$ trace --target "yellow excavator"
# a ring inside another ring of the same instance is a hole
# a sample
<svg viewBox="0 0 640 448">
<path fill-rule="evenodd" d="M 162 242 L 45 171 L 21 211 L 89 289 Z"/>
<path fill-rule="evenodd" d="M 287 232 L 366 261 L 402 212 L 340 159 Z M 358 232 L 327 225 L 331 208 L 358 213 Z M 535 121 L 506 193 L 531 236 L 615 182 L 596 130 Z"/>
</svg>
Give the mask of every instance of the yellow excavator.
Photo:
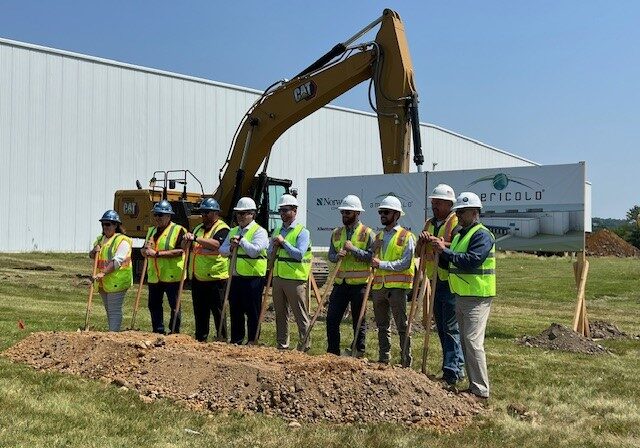
<svg viewBox="0 0 640 448">
<path fill-rule="evenodd" d="M 199 180 L 187 170 L 156 172 L 151 180 L 149 189 L 145 189 L 137 182 L 138 190 L 120 190 L 116 192 L 114 206 L 130 236 L 144 238 L 147 228 L 152 222 L 152 204 L 162 199 L 170 200 L 176 212 L 176 221 L 190 229 L 197 220 L 197 216 L 191 216 L 191 211 L 202 198 L 212 196 L 218 200 L 224 217 L 230 222 L 234 205 L 241 196 L 252 196 L 259 206 L 257 221 L 270 230 L 269 219 L 278 215 L 269 205 L 276 202 L 273 197 L 290 191 L 291 180 L 267 177 L 267 169 L 273 144 L 287 129 L 362 82 L 369 80 L 369 102 L 378 119 L 384 173 L 409 173 L 411 140 L 413 134 L 414 160 L 419 172 L 424 159 L 421 150 L 418 113 L 418 98 L 411 59 L 403 26 L 399 14 L 386 8 L 382 15 L 344 42 L 338 44 L 312 64 L 291 79 L 275 82 L 258 98 L 242 119 L 234 135 L 228 155 L 220 170 L 219 185 L 213 195 L 206 195 Z M 380 24 L 374 41 L 356 43 L 367 33 Z M 187 183 L 190 180 L 200 184 L 200 193 L 187 192 Z M 302 152 L 295 157 L 305 157 Z"/>
</svg>

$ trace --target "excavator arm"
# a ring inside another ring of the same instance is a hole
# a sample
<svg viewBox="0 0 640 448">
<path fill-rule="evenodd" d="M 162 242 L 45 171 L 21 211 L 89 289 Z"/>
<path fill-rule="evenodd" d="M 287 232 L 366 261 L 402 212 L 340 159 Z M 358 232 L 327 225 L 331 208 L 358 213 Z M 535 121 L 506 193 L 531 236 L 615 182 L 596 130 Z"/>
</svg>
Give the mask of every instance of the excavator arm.
<svg viewBox="0 0 640 448">
<path fill-rule="evenodd" d="M 220 184 L 214 195 L 218 200 L 223 211 L 227 211 L 229 217 L 233 206 L 240 196 L 247 195 L 257 172 L 263 165 L 262 180 L 266 179 L 266 171 L 272 146 L 287 129 L 362 82 L 370 80 L 375 91 L 376 105 L 371 104 L 378 116 L 383 166 L 384 173 L 409 172 L 410 148 L 410 127 L 413 127 L 415 161 L 419 170 L 423 160 L 420 145 L 419 123 L 417 111 L 417 96 L 412 65 L 403 25 L 397 13 L 387 9 L 381 17 L 343 43 L 339 44 L 290 81 L 280 82 L 271 87 L 257 100 L 244 117 L 234 137 L 229 157 L 220 171 Z M 381 24 L 375 41 L 352 46 L 353 42 L 379 23 Z M 260 203 L 262 188 L 254 188 L 254 199 Z"/>
</svg>

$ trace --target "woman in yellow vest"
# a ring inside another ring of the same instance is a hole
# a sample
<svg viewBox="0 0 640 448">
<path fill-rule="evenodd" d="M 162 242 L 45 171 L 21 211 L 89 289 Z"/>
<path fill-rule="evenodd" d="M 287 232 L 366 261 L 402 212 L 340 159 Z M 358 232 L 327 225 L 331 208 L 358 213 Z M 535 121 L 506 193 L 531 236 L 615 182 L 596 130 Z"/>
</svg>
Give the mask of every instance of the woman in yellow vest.
<svg viewBox="0 0 640 448">
<path fill-rule="evenodd" d="M 488 398 L 490 391 L 484 344 L 486 326 L 490 311 L 492 300 L 496 293 L 495 258 L 495 239 L 492 233 L 478 221 L 482 204 L 478 196 L 471 192 L 465 192 L 459 196 L 453 209 L 458 217 L 461 230 L 453 239 L 450 248 L 446 247 L 443 241 L 435 237 L 430 238 L 434 248 L 449 265 L 449 282 L 451 290 L 456 295 L 456 317 L 458 321 L 466 369 L 469 382 L 470 397 L 482 400 Z"/>
<path fill-rule="evenodd" d="M 131 259 L 132 244 L 130 238 L 125 235 L 119 215 L 113 210 L 107 210 L 100 219 L 102 232 L 95 240 L 93 249 L 89 254 L 92 259 L 98 257 L 98 270 L 93 280 L 98 282 L 99 291 L 104 304 L 107 316 L 109 331 L 121 331 L 123 301 L 127 291 L 133 282 Z"/>
<path fill-rule="evenodd" d="M 186 231 L 183 227 L 170 221 L 174 213 L 169 201 L 164 200 L 154 205 L 153 210 L 156 225 L 149 228 L 144 247 L 140 253 L 148 259 L 147 272 L 147 280 L 149 291 L 148 307 L 151 315 L 153 333 L 165 333 L 163 314 L 163 299 L 165 292 L 170 305 L 171 313 L 169 328 L 173 328 L 173 320 L 177 318 L 174 332 L 179 333 L 181 319 L 180 313 L 175 317 L 175 312 L 180 281 L 182 277 L 185 262 L 181 242 Z"/>
<path fill-rule="evenodd" d="M 378 234 L 375 244 L 379 255 L 372 258 L 371 265 L 376 269 L 372 292 L 375 319 L 378 330 L 379 354 L 378 362 L 390 364 L 391 335 L 390 328 L 390 319 L 392 314 L 400 337 L 401 364 L 406 367 L 410 367 L 412 359 L 409 339 L 407 354 L 403 353 L 403 349 L 405 338 L 411 338 L 407 333 L 407 293 L 411 290 L 414 274 L 414 255 L 415 241 L 412 233 L 396 224 L 403 213 L 400 200 L 393 196 L 388 196 L 382 200 L 378 209 L 381 223 L 384 227 L 383 231 Z"/>
</svg>

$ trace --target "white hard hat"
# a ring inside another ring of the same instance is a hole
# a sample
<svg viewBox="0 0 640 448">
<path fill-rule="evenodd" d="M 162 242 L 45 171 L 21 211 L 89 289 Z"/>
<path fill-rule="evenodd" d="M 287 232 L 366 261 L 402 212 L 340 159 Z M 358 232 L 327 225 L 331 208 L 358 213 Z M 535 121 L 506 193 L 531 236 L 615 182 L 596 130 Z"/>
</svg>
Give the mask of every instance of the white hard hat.
<svg viewBox="0 0 640 448">
<path fill-rule="evenodd" d="M 456 197 L 453 188 L 448 185 L 444 184 L 439 184 L 433 189 L 432 194 L 428 196 L 428 199 L 439 199 L 451 201 L 452 203 L 456 203 Z"/>
<path fill-rule="evenodd" d="M 257 210 L 257 208 L 255 202 L 252 198 L 248 197 L 242 197 L 238 202 L 235 208 L 234 207 L 234 211 L 246 211 Z"/>
<path fill-rule="evenodd" d="M 355 195 L 347 195 L 342 201 L 338 209 L 348 211 L 356 211 L 363 212 L 364 210 L 362 207 L 361 200 Z"/>
<path fill-rule="evenodd" d="M 298 203 L 297 198 L 292 195 L 288 194 L 283 194 L 280 199 L 278 204 L 278 208 L 288 206 L 293 206 L 298 207 Z"/>
<path fill-rule="evenodd" d="M 386 196 L 381 202 L 377 210 L 386 209 L 392 210 L 399 211 L 403 216 L 404 214 L 400 200 L 394 196 Z"/>
<path fill-rule="evenodd" d="M 477 208 L 482 209 L 482 204 L 480 198 L 475 193 L 471 192 L 462 192 L 458 197 L 454 206 L 451 210 L 455 210 L 467 208 Z"/>
</svg>

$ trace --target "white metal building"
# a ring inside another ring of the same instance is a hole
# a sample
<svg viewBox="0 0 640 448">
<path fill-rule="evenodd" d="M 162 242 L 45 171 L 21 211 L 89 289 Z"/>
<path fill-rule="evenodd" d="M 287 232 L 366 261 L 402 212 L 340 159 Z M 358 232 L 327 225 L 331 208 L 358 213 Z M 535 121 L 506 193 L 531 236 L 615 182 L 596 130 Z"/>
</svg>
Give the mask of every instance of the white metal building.
<svg viewBox="0 0 640 448">
<path fill-rule="evenodd" d="M 0 218 L 0 251 L 85 251 L 99 232 L 98 220 L 104 210 L 112 207 L 114 190 L 134 188 L 136 178 L 145 185 L 155 170 L 190 169 L 204 183 L 205 191 L 212 192 L 217 185 L 218 171 L 226 156 L 237 124 L 261 92 L 231 85 L 8 40 L 0 39 L 0 151 L 3 174 L 0 179 L 3 214 Z M 306 178 L 382 173 L 377 122 L 374 114 L 328 106 L 291 128 L 275 144 L 269 167 L 270 176 L 292 179 L 303 199 L 306 192 Z M 530 161 L 433 125 L 421 124 L 426 170 L 437 163 L 437 170 L 536 165 Z M 303 205 L 300 216 L 307 215 Z"/>
</svg>

